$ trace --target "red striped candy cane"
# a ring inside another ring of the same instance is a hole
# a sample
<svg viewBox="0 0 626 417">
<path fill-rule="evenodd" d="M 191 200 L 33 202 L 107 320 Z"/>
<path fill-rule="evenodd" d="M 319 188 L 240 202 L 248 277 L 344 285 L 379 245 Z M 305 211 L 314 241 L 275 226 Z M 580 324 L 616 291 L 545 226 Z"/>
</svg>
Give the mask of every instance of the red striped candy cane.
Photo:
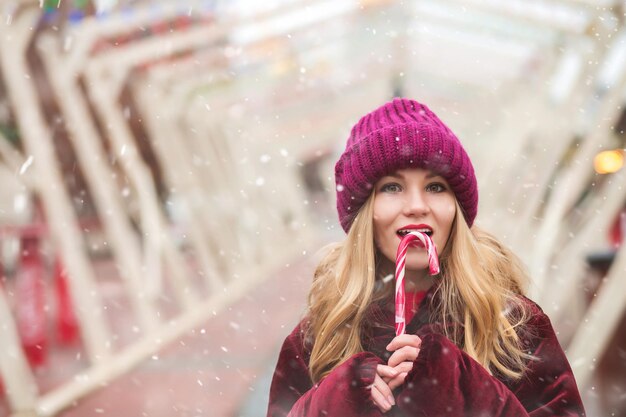
<svg viewBox="0 0 626 417">
<path fill-rule="evenodd" d="M 395 324 L 396 336 L 405 333 L 406 324 L 405 307 L 405 295 L 404 282 L 406 257 L 408 249 L 412 242 L 416 240 L 418 245 L 426 248 L 428 253 L 429 263 L 429 275 L 437 275 L 440 271 L 437 249 L 429 236 L 425 233 L 414 231 L 416 232 L 409 232 L 401 241 L 397 251 L 395 277 L 396 277 L 395 296 Z"/>
</svg>

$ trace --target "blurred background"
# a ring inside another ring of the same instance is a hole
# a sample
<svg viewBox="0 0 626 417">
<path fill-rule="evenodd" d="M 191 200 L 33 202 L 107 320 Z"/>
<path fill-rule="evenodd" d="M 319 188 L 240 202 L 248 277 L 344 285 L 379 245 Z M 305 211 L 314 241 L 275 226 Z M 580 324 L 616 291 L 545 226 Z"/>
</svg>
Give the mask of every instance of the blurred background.
<svg viewBox="0 0 626 417">
<path fill-rule="evenodd" d="M 459 136 L 474 161 L 481 189 L 478 225 L 494 233 L 524 259 L 533 280 L 529 293 L 551 318 L 572 365 L 590 416 L 626 416 L 626 251 L 622 245 L 626 226 L 626 183 L 622 169 L 626 136 L 626 2 L 615 0 L 222 0 L 0 0 L 0 416 L 264 416 L 271 376 L 282 341 L 302 316 L 319 248 L 344 236 L 336 216 L 333 168 L 353 123 L 362 115 L 395 96 L 407 96 L 428 104 Z"/>
</svg>

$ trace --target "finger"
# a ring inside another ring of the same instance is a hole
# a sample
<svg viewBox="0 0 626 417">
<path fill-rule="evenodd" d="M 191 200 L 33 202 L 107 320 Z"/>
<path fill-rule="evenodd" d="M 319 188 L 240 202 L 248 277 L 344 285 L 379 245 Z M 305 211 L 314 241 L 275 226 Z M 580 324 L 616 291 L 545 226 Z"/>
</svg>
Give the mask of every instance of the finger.
<svg viewBox="0 0 626 417">
<path fill-rule="evenodd" d="M 380 364 L 376 367 L 377 373 L 382 378 L 392 378 L 398 375 L 398 371 L 394 369 L 394 367 L 386 365 Z"/>
<path fill-rule="evenodd" d="M 380 411 L 384 413 L 388 411 L 391 407 L 391 406 L 385 398 L 383 394 L 382 395 L 374 385 L 371 390 L 371 393 L 372 399 L 375 405 Z"/>
<path fill-rule="evenodd" d="M 403 334 L 398 336 L 397 336 L 387 345 L 386 349 L 389 351 L 395 351 L 401 347 L 409 345 L 418 348 L 421 346 L 421 339 L 417 335 L 409 334 Z"/>
<path fill-rule="evenodd" d="M 395 405 L 395 400 L 392 392 L 388 385 L 381 379 L 379 375 L 375 375 L 374 385 L 383 396 L 390 406 Z"/>
<path fill-rule="evenodd" d="M 394 351 L 404 346 L 412 346 L 418 349 L 421 345 L 421 339 L 417 335 L 407 334 L 403 334 L 398 336 L 397 336 L 387 345 L 386 350 L 390 351 Z"/>
<path fill-rule="evenodd" d="M 396 377 L 392 379 L 388 382 L 388 385 L 391 390 L 393 390 L 403 384 L 406 378 L 407 374 L 407 372 L 402 372 Z"/>
<path fill-rule="evenodd" d="M 392 369 L 395 369 L 398 374 L 403 373 L 403 372 L 407 373 L 412 370 L 413 366 L 413 362 L 409 361 L 404 361 L 397 365 Z M 393 378 L 388 378 L 391 379 Z"/>
<path fill-rule="evenodd" d="M 374 382 L 372 386 L 372 398 L 378 407 L 384 412 L 389 410 L 395 403 L 391 391 L 388 386 L 380 377 L 376 374 Z"/>
<path fill-rule="evenodd" d="M 417 357 L 419 353 L 420 349 L 412 346 L 404 346 L 394 352 L 391 356 L 388 361 L 388 366 L 395 367 L 402 362 L 407 361 L 414 361 Z"/>
<path fill-rule="evenodd" d="M 419 356 L 420 349 L 410 346 L 406 346 L 399 349 L 392 354 L 389 359 L 387 365 L 394 368 L 398 365 L 403 362 L 412 362 Z"/>
</svg>

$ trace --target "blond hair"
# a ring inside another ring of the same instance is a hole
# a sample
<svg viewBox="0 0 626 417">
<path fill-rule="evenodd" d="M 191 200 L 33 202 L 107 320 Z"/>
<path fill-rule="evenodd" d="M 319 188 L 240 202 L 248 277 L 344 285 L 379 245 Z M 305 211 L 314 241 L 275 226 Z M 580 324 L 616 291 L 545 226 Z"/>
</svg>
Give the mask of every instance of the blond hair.
<svg viewBox="0 0 626 417">
<path fill-rule="evenodd" d="M 373 228 L 373 199 L 371 195 L 356 216 L 344 242 L 330 246 L 328 253 L 318 266 L 314 274 L 314 278 L 308 299 L 308 316 L 310 320 L 307 330 L 313 342 L 309 367 L 313 381 L 319 381 L 337 366 L 354 354 L 363 351 L 361 340 L 363 318 L 371 302 L 375 281 L 375 258 Z"/>
<path fill-rule="evenodd" d="M 522 350 L 517 330 L 528 320 L 528 312 L 520 296 L 525 294 L 528 278 L 519 258 L 493 236 L 475 226 L 471 230 L 464 220 L 458 221 L 461 211 L 457 203 L 457 216 L 452 229 L 447 254 L 442 260 L 442 271 L 441 282 L 437 289 L 440 302 L 437 310 L 447 336 L 457 345 L 491 372 L 495 371 L 508 378 L 519 379 L 525 370 L 527 361 L 532 357 Z"/>
<path fill-rule="evenodd" d="M 518 379 L 523 375 L 529 355 L 522 350 L 516 330 L 527 321 L 528 315 L 520 296 L 524 294 L 527 277 L 519 259 L 491 235 L 474 227 L 469 229 L 457 202 L 456 216 L 446 249 L 441 255 L 441 282 L 437 289 L 440 302 L 435 308 L 435 319 L 442 323 L 445 334 L 457 345 L 491 372 L 496 371 L 509 378 Z M 374 293 L 376 281 L 376 256 L 373 228 L 373 209 L 374 193 L 372 193 L 355 218 L 343 243 L 330 245 L 327 254 L 317 266 L 308 299 L 308 314 L 307 339 L 312 343 L 309 364 L 310 376 L 314 382 L 320 381 L 337 366 L 353 355 L 363 351 L 361 340 L 364 330 L 364 318 L 371 303 L 378 298 L 392 296 L 393 281 L 387 283 Z"/>
</svg>

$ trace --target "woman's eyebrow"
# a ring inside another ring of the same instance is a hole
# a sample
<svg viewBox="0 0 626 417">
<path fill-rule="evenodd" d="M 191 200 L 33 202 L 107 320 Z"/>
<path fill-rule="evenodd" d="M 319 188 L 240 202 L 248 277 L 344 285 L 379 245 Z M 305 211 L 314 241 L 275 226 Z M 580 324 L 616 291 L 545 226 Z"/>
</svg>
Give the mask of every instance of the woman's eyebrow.
<svg viewBox="0 0 626 417">
<path fill-rule="evenodd" d="M 388 174 L 381 178 L 386 178 L 405 179 L 405 176 L 400 173 L 390 173 L 392 174 Z M 439 174 L 430 172 L 424 177 L 427 179 L 438 178 L 442 178 L 444 177 Z"/>
<path fill-rule="evenodd" d="M 427 179 L 431 179 L 434 178 L 439 177 L 443 178 L 440 174 L 434 173 L 430 172 L 432 173 L 428 173 L 426 176 Z"/>
<path fill-rule="evenodd" d="M 400 174 L 399 174 L 391 173 L 393 174 L 388 174 L 381 178 L 381 179 L 388 178 L 400 179 L 404 179 L 404 176 Z"/>
</svg>

